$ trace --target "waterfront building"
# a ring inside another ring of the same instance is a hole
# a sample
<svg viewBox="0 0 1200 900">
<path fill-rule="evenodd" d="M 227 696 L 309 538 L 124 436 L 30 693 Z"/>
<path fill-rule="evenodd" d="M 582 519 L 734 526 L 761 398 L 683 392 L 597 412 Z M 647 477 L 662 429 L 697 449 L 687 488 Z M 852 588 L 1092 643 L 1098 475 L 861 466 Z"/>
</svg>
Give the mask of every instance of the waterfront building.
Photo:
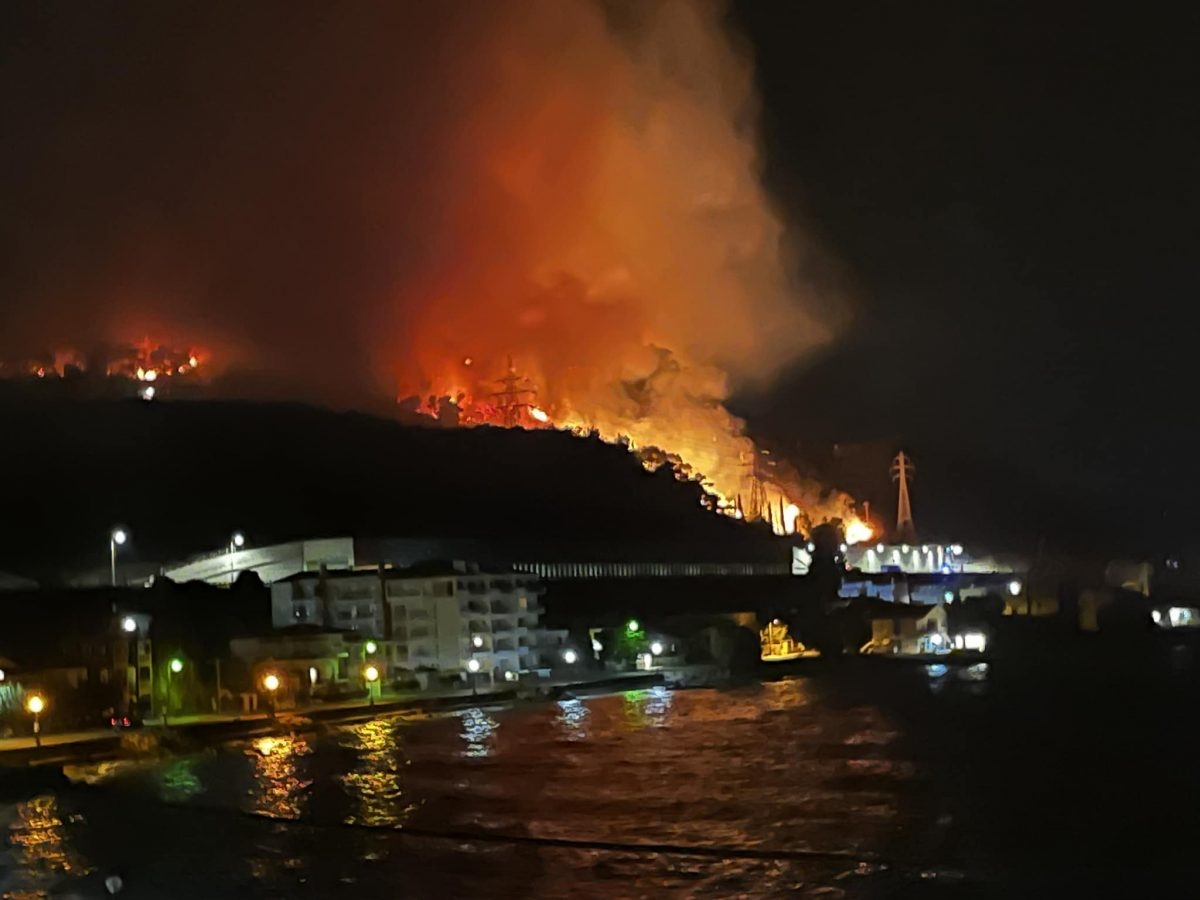
<svg viewBox="0 0 1200 900">
<path fill-rule="evenodd" d="M 552 668 L 567 643 L 567 633 L 540 628 L 542 585 L 537 575 L 483 568 L 472 563 L 432 561 L 401 569 L 380 568 L 372 571 L 324 571 L 294 575 L 272 583 L 272 623 L 278 629 L 306 623 L 387 642 L 387 664 L 400 669 L 466 672 L 470 660 L 477 660 L 481 676 L 496 680 L 514 680 L 520 672 Z"/>
</svg>

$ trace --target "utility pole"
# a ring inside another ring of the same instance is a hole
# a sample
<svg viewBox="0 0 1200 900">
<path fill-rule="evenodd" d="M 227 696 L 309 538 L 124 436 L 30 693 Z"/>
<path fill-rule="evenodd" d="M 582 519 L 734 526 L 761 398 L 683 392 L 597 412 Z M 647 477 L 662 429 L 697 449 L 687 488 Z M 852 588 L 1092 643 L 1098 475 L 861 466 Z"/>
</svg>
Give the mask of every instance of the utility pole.
<svg viewBox="0 0 1200 900">
<path fill-rule="evenodd" d="M 508 356 L 508 373 L 498 381 L 502 389 L 491 395 L 496 402 L 496 408 L 501 413 L 503 426 L 509 428 L 523 425 L 530 409 L 534 406 L 533 399 L 536 395 L 536 391 L 528 385 L 528 380 L 516 372 L 511 356 Z"/>
<path fill-rule="evenodd" d="M 915 527 L 910 502 L 908 485 L 910 480 L 915 475 L 915 466 L 911 460 L 904 452 L 900 451 L 892 462 L 891 473 L 893 480 L 899 482 L 896 533 L 897 539 L 911 541 L 915 541 Z"/>
</svg>

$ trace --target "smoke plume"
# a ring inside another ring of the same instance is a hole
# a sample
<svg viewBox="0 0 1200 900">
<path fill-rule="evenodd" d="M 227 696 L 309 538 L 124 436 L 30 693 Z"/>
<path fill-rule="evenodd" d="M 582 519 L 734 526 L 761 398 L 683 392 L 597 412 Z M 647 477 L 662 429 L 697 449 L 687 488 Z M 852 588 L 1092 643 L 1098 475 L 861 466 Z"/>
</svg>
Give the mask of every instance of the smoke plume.
<svg viewBox="0 0 1200 900">
<path fill-rule="evenodd" d="M 39 5 L 6 12 L 0 103 L 12 138 L 0 151 L 0 180 L 6 197 L 0 287 L 6 327 L 0 345 L 3 354 L 142 338 L 203 344 L 232 366 L 267 374 L 276 393 L 346 405 L 366 396 L 485 394 L 512 364 L 531 381 L 554 422 L 677 452 L 731 495 L 744 490 L 750 444 L 722 404 L 735 387 L 757 385 L 831 338 L 830 300 L 784 263 L 808 252 L 775 211 L 761 183 L 754 70 L 714 3 L 528 0 L 518 3 L 460 0 L 454 3 Z"/>
</svg>

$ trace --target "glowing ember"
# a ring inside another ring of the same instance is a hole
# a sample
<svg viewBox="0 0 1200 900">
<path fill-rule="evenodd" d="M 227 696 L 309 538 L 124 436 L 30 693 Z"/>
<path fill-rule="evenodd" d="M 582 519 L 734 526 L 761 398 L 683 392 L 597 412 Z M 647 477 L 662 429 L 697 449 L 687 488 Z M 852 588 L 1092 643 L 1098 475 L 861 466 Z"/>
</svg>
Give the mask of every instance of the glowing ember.
<svg viewBox="0 0 1200 900">
<path fill-rule="evenodd" d="M 547 413 L 538 407 L 532 407 L 529 411 L 530 415 L 537 421 L 543 423 L 549 423 L 550 419 Z"/>
</svg>

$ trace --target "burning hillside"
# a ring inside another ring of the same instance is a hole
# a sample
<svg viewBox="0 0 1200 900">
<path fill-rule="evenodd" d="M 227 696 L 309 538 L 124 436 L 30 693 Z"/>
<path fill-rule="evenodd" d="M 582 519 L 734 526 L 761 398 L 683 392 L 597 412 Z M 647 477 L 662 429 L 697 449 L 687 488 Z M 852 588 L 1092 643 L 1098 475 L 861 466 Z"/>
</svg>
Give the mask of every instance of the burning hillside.
<svg viewBox="0 0 1200 900">
<path fill-rule="evenodd" d="M 489 384 L 464 373 L 453 389 L 401 400 L 408 409 L 449 423 L 469 427 L 483 425 L 527 429 L 556 428 L 626 446 L 650 472 L 669 465 L 679 479 L 695 481 L 705 489 L 703 502 L 714 510 L 743 520 L 767 522 L 778 534 L 807 533 L 816 525 L 840 520 L 849 544 L 872 539 L 873 527 L 859 516 L 853 499 L 845 493 L 829 490 L 797 473 L 787 462 L 758 447 L 742 431 L 743 423 L 725 409 L 718 398 L 685 393 L 672 398 L 671 393 L 689 384 L 685 378 L 680 384 L 681 368 L 664 352 L 653 376 L 620 386 L 625 400 L 610 414 L 585 411 L 565 397 L 542 397 L 533 381 L 519 373 L 510 357 L 505 374 Z M 690 404 L 698 415 L 670 416 L 677 403 Z M 476 369 L 475 357 L 464 357 L 461 366 L 465 373 Z"/>
<path fill-rule="evenodd" d="M 149 4 L 135 29 L 112 28 L 102 11 L 77 10 L 80 41 L 39 38 L 38 52 L 13 59 L 10 83 L 89 83 L 95 90 L 48 106 L 31 106 L 14 93 L 3 108 L 13 139 L 0 148 L 0 175 L 13 223 L 0 273 L 0 293 L 9 304 L 0 352 L 149 332 L 196 337 L 247 372 L 219 390 L 352 407 L 397 394 L 465 423 L 557 428 L 627 443 L 649 468 L 665 465 L 706 485 L 723 511 L 789 531 L 854 513 L 851 498 L 826 491 L 754 446 L 725 405 L 735 391 L 764 389 L 782 371 L 829 343 L 845 320 L 846 301 L 811 237 L 786 224 L 762 184 L 754 68 L 719 2 L 616 0 L 465 0 L 452 4 L 352 4 L 331 18 L 321 6 L 298 5 L 282 20 L 271 6 L 204 5 L 181 30 L 174 10 Z M 170 351 L 157 358 L 123 356 L 115 371 L 145 381 L 192 377 L 191 354 Z M 113 78 L 92 78 L 114 58 L 125 65 Z M 510 354 L 519 380 L 506 385 Z M 536 386 L 537 403 L 519 399 Z"/>
</svg>

